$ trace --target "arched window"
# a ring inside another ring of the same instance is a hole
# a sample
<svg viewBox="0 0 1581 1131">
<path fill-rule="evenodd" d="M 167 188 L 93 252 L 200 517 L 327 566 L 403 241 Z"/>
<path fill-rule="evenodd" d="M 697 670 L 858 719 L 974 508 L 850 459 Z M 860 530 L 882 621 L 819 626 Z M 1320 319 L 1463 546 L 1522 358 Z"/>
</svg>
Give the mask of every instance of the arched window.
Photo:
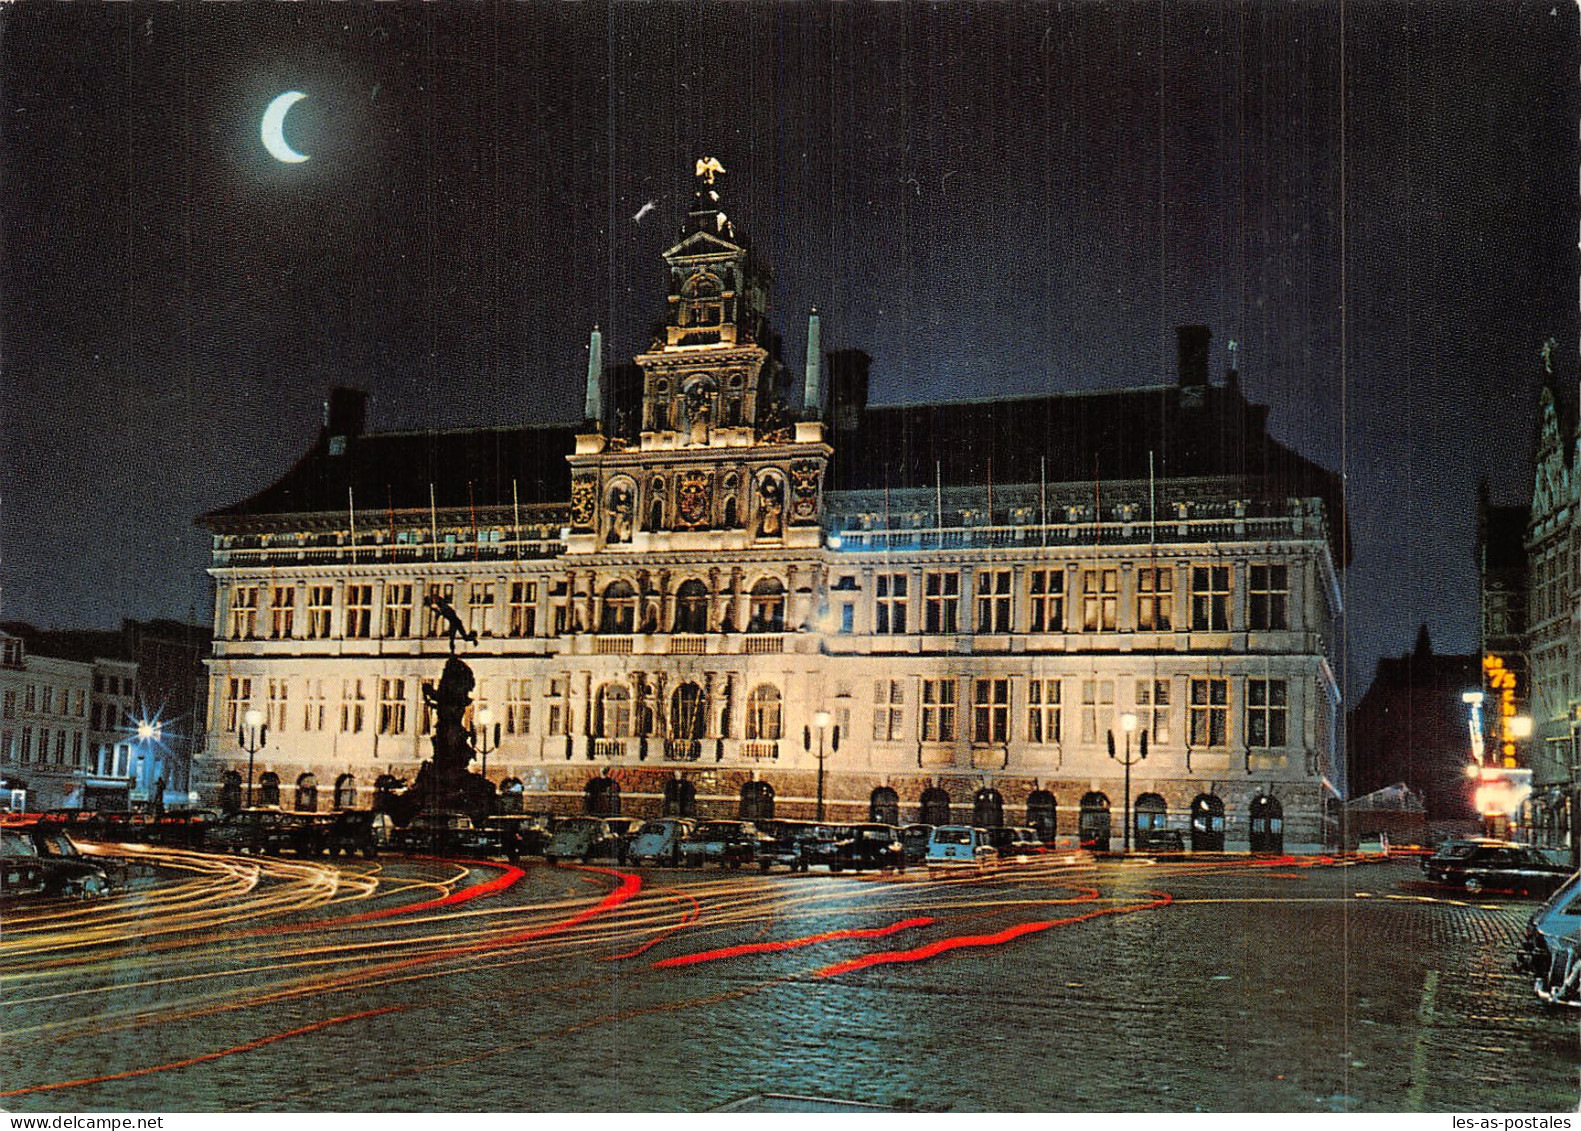
<svg viewBox="0 0 1581 1131">
<path fill-rule="evenodd" d="M 1283 817 L 1282 804 L 1276 797 L 1260 795 L 1251 802 L 1249 809 L 1249 830 L 1250 850 L 1255 853 L 1279 853 L 1283 851 Z"/>
<path fill-rule="evenodd" d="M 1156 793 L 1149 792 L 1137 797 L 1134 804 L 1134 832 L 1139 836 L 1144 833 L 1165 829 L 1167 821 L 1167 806 L 1164 798 Z"/>
<path fill-rule="evenodd" d="M 220 808 L 226 812 L 236 812 L 242 807 L 242 779 L 239 772 L 233 770 L 224 772 L 220 798 Z"/>
<path fill-rule="evenodd" d="M 265 772 L 259 779 L 259 786 L 257 804 L 278 806 L 280 802 L 280 780 L 277 774 L 273 772 Z"/>
<path fill-rule="evenodd" d="M 663 799 L 663 815 L 669 817 L 694 817 L 696 813 L 695 788 L 692 782 L 682 779 L 671 779 L 665 783 Z"/>
<path fill-rule="evenodd" d="M 899 799 L 896 791 L 888 787 L 879 787 L 872 791 L 870 798 L 870 806 L 869 817 L 872 822 L 899 826 Z"/>
<path fill-rule="evenodd" d="M 688 579 L 679 586 L 676 595 L 676 607 L 673 631 L 677 633 L 704 633 L 708 631 L 708 592 L 703 582 L 696 579 Z"/>
<path fill-rule="evenodd" d="M 629 634 L 634 632 L 636 595 L 631 585 L 624 581 L 613 581 L 604 589 L 600 633 Z"/>
<path fill-rule="evenodd" d="M 984 788 L 977 791 L 973 800 L 973 826 L 983 828 L 994 828 L 1003 826 L 1003 799 L 998 790 L 991 788 Z"/>
<path fill-rule="evenodd" d="M 754 584 L 750 595 L 748 632 L 780 632 L 784 630 L 785 590 L 783 583 L 775 578 L 766 578 Z"/>
<path fill-rule="evenodd" d="M 746 739 L 753 741 L 776 741 L 782 737 L 781 696 L 777 688 L 769 684 L 760 684 L 750 693 L 747 704 Z"/>
<path fill-rule="evenodd" d="M 1190 830 L 1193 851 L 1223 851 L 1225 840 L 1225 811 L 1222 799 L 1213 794 L 1199 794 L 1191 804 Z"/>
<path fill-rule="evenodd" d="M 1055 841 L 1057 833 L 1057 808 L 1055 796 L 1047 790 L 1037 790 L 1029 794 L 1026 805 L 1028 825 L 1034 829 L 1045 844 L 1051 844 Z"/>
<path fill-rule="evenodd" d="M 318 807 L 318 790 L 315 776 L 309 773 L 300 775 L 296 783 L 294 799 L 294 809 L 299 812 L 316 812 Z"/>
<path fill-rule="evenodd" d="M 357 803 L 357 793 L 355 777 L 348 772 L 337 777 L 334 786 L 333 806 L 337 810 L 355 808 Z"/>
<path fill-rule="evenodd" d="M 619 816 L 621 811 L 621 800 L 618 782 L 608 777 L 598 777 L 590 780 L 585 787 L 584 809 L 587 815 L 605 817 Z"/>
<path fill-rule="evenodd" d="M 951 824 L 951 799 L 949 793 L 941 788 L 934 787 L 924 791 L 920 799 L 921 823 L 938 826 Z"/>
<path fill-rule="evenodd" d="M 739 811 L 740 819 L 750 821 L 773 819 L 775 794 L 771 784 L 763 781 L 748 781 L 742 785 L 740 793 Z"/>
<path fill-rule="evenodd" d="M 631 734 L 631 694 L 629 688 L 620 683 L 609 683 L 601 686 L 597 696 L 594 715 L 594 736 L 601 738 L 625 738 Z"/>
<path fill-rule="evenodd" d="M 701 738 L 705 731 L 705 701 L 701 687 L 694 682 L 688 681 L 677 687 L 671 698 L 671 732 L 676 738 Z"/>
<path fill-rule="evenodd" d="M 1110 842 L 1110 802 L 1106 795 L 1100 792 L 1089 792 L 1081 797 L 1079 817 L 1079 837 L 1081 846 L 1097 851 L 1108 851 Z"/>
<path fill-rule="evenodd" d="M 499 796 L 500 812 L 504 814 L 521 814 L 524 810 L 524 784 L 519 778 L 507 777 L 501 782 Z"/>
</svg>

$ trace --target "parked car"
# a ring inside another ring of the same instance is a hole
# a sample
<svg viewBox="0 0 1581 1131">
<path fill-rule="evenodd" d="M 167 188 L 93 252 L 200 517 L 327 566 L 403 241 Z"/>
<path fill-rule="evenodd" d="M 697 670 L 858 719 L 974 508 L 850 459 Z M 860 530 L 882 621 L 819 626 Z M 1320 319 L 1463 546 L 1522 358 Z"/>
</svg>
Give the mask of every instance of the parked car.
<svg viewBox="0 0 1581 1131">
<path fill-rule="evenodd" d="M 46 894 L 46 881 L 44 866 L 24 838 L 8 829 L 0 829 L 0 902 Z"/>
<path fill-rule="evenodd" d="M 757 862 L 760 857 L 774 853 L 775 843 L 772 838 L 760 832 L 751 822 L 727 820 L 703 822 L 682 844 L 683 861 L 688 865 L 699 867 L 709 863 L 736 868 Z"/>
<path fill-rule="evenodd" d="M 32 822 L 7 827 L 0 831 L 6 841 L 0 857 L 34 857 L 39 865 L 42 894 L 60 896 L 95 897 L 108 894 L 114 885 L 106 869 L 82 855 L 61 827 Z"/>
<path fill-rule="evenodd" d="M 619 853 L 620 839 L 605 819 L 587 817 L 575 817 L 560 822 L 556 826 L 545 847 L 545 859 L 551 863 L 571 859 L 589 862 L 596 857 L 613 858 Z"/>
<path fill-rule="evenodd" d="M 1035 831 L 1028 827 L 1017 827 L 1004 826 L 988 830 L 990 842 L 1002 860 L 1027 861 L 1042 851 L 1042 845 Z"/>
<path fill-rule="evenodd" d="M 1137 849 L 1146 852 L 1181 852 L 1185 850 L 1184 840 L 1180 831 L 1172 829 L 1147 829 L 1137 833 Z"/>
<path fill-rule="evenodd" d="M 902 827 L 901 836 L 908 863 L 923 863 L 926 859 L 931 836 L 935 825 L 918 823 Z"/>
<path fill-rule="evenodd" d="M 391 838 L 391 848 L 411 852 L 474 855 L 491 853 L 496 847 L 495 839 L 485 830 L 477 828 L 468 814 L 457 811 L 438 810 L 431 812 L 418 812 L 404 827 L 395 829 Z"/>
<path fill-rule="evenodd" d="M 1520 891 L 1545 897 L 1553 893 L 1571 874 L 1571 868 L 1531 846 L 1489 839 L 1446 841 L 1434 854 L 1422 860 L 1422 867 L 1430 880 L 1464 888 L 1473 893 L 1490 889 Z"/>
<path fill-rule="evenodd" d="M 685 818 L 661 818 L 644 822 L 637 830 L 629 845 L 626 860 L 633 865 L 648 862 L 679 866 L 682 858 L 681 846 L 684 840 L 695 829 L 695 822 Z"/>
<path fill-rule="evenodd" d="M 989 841 L 987 832 L 981 828 L 949 825 L 935 827 L 931 835 L 926 863 L 931 873 L 971 868 L 980 871 L 993 865 L 998 855 Z"/>
<path fill-rule="evenodd" d="M 550 838 L 550 818 L 541 814 L 510 814 L 489 817 L 484 825 L 498 842 L 500 852 L 514 864 L 523 855 L 542 855 Z"/>
<path fill-rule="evenodd" d="M 334 812 L 321 833 L 323 846 L 331 857 L 343 852 L 348 856 L 360 853 L 366 858 L 373 859 L 390 844 L 394 829 L 393 819 L 382 811 L 359 809 L 345 809 Z"/>
<path fill-rule="evenodd" d="M 836 827 L 811 821 L 781 819 L 758 823 L 759 830 L 773 839 L 773 846 L 760 854 L 757 862 L 762 872 L 769 872 L 774 865 L 782 865 L 793 871 L 806 872 L 815 864 L 828 864 L 836 839 Z"/>
<path fill-rule="evenodd" d="M 1581 1008 L 1581 874 L 1577 874 L 1561 886 L 1530 919 L 1515 962 L 1516 970 L 1534 977 L 1534 992 L 1545 1002 Z"/>
<path fill-rule="evenodd" d="M 830 872 L 837 873 L 845 869 L 860 870 L 871 868 L 904 872 L 906 864 L 904 845 L 898 828 L 885 824 L 870 823 L 851 826 L 850 835 L 835 843 L 829 861 Z"/>
<path fill-rule="evenodd" d="M 200 848 L 205 847 L 207 828 L 221 819 L 221 814 L 214 810 L 204 809 L 174 809 L 155 816 L 147 829 L 147 837 L 151 842 L 171 847 Z"/>
<path fill-rule="evenodd" d="M 308 841 L 301 816 L 273 807 L 257 807 L 238 811 L 207 827 L 204 836 L 205 847 L 222 851 L 259 853 L 275 855 L 288 850 L 302 852 Z"/>
</svg>

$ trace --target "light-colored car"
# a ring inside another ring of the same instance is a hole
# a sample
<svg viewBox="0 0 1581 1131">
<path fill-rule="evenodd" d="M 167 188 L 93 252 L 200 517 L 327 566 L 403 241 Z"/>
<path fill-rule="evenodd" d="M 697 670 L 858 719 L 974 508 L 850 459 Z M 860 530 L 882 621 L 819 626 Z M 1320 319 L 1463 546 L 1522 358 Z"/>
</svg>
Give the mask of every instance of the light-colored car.
<svg viewBox="0 0 1581 1131">
<path fill-rule="evenodd" d="M 647 821 L 640 826 L 631 840 L 627 860 L 633 864 L 651 862 L 678 866 L 681 862 L 681 843 L 694 829 L 695 823 L 689 819 L 679 818 L 661 818 Z"/>
<path fill-rule="evenodd" d="M 998 860 L 998 854 L 990 842 L 986 830 L 967 826 L 946 825 L 935 827 L 930 837 L 926 862 L 930 872 L 957 869 L 972 869 L 980 871 L 992 866 Z"/>
<path fill-rule="evenodd" d="M 580 860 L 586 863 L 596 857 L 614 857 L 619 851 L 619 839 L 605 820 L 589 817 L 577 817 L 564 820 L 557 824 L 545 848 L 545 859 L 552 864 L 564 860 Z"/>
<path fill-rule="evenodd" d="M 1551 1004 L 1581 1007 L 1581 874 L 1577 874 L 1560 887 L 1528 922 L 1527 931 L 1516 960 L 1516 969 L 1534 977 L 1534 989 L 1539 998 Z"/>
</svg>

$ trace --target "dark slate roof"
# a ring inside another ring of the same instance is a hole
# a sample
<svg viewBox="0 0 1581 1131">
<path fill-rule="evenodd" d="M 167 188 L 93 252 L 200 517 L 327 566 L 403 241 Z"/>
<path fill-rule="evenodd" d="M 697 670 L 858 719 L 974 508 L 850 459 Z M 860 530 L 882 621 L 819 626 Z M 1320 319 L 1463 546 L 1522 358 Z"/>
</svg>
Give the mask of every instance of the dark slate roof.
<svg viewBox="0 0 1581 1131">
<path fill-rule="evenodd" d="M 200 517 L 204 525 L 223 526 L 225 519 L 277 514 L 345 512 L 349 501 L 368 511 L 429 509 L 431 501 L 440 510 L 513 505 L 513 490 L 520 505 L 568 504 L 570 493 L 568 454 L 573 450 L 576 425 L 560 425 L 433 432 L 395 432 L 344 436 L 345 452 L 331 456 L 328 430 L 281 479 L 246 499 Z"/>
</svg>

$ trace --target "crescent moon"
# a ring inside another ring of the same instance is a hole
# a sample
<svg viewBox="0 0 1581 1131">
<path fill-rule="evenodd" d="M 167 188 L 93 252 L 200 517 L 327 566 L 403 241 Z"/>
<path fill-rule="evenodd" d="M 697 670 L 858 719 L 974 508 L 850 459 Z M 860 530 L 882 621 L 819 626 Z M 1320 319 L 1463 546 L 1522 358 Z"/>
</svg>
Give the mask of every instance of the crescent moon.
<svg viewBox="0 0 1581 1131">
<path fill-rule="evenodd" d="M 303 92 L 289 91 L 279 95 L 270 102 L 263 116 L 261 124 L 261 138 L 264 148 L 279 162 L 293 164 L 309 160 L 309 155 L 296 152 L 285 139 L 283 131 L 284 120 L 289 110 L 299 101 L 307 97 Z"/>
</svg>

